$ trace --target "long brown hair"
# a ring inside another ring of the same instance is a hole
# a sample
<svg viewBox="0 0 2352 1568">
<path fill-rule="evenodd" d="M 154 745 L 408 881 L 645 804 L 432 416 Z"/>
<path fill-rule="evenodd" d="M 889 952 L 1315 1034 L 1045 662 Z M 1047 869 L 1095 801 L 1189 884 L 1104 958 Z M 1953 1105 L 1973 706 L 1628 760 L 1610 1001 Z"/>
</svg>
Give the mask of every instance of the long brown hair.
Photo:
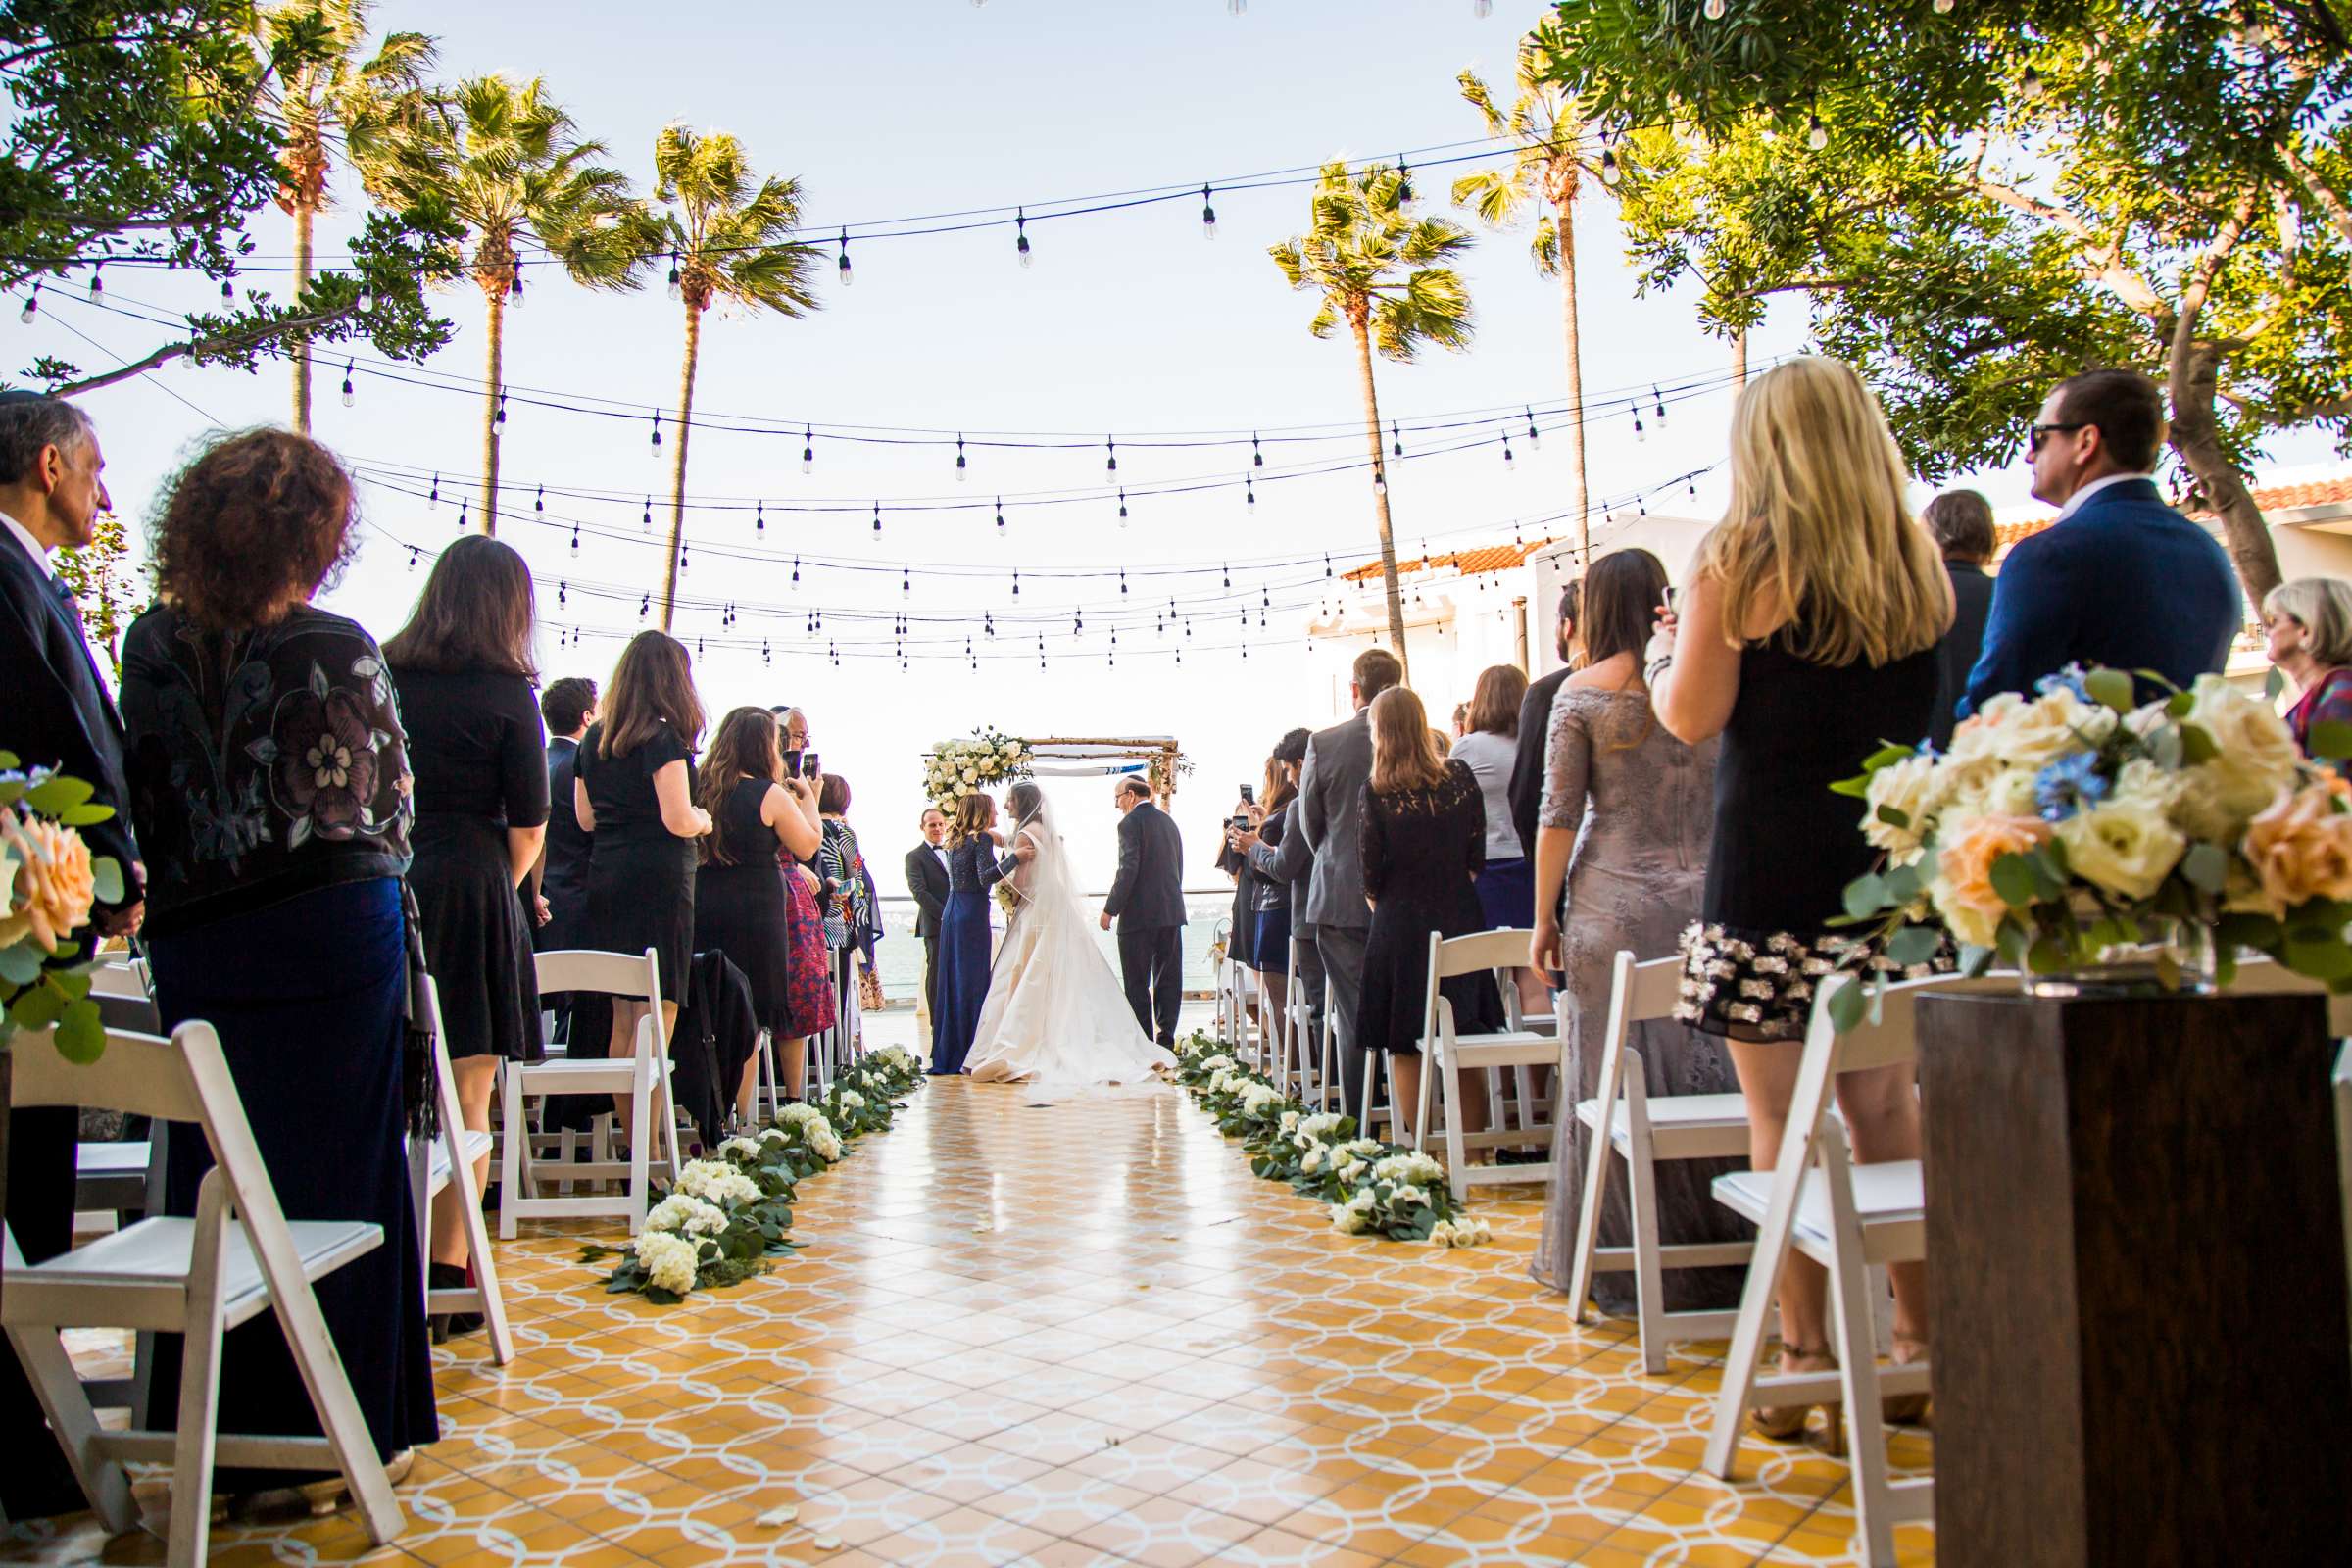
<svg viewBox="0 0 2352 1568">
<path fill-rule="evenodd" d="M 1288 764 L 1278 756 L 1268 756 L 1260 792 L 1260 807 L 1268 815 L 1285 806 L 1298 793 L 1291 778 Z"/>
<path fill-rule="evenodd" d="M 1393 687 L 1375 698 L 1368 712 L 1373 754 L 1369 782 L 1372 793 L 1386 795 L 1417 788 L 1435 788 L 1446 777 L 1446 763 L 1419 697 L 1407 687 Z"/>
<path fill-rule="evenodd" d="M 697 749 L 707 720 L 692 679 L 690 656 L 683 645 L 663 632 L 649 630 L 632 637 L 615 667 L 604 702 L 599 753 L 606 758 L 627 755 L 657 734 L 660 722 L 666 720 L 688 751 Z"/>
<path fill-rule="evenodd" d="M 948 833 L 948 842 L 952 848 L 985 836 L 995 817 L 995 806 L 990 794 L 976 791 L 963 797 L 957 804 Z"/>
<path fill-rule="evenodd" d="M 537 679 L 532 650 L 536 610 L 531 577 L 524 560 L 510 545 L 486 535 L 467 534 L 447 547 L 436 560 L 407 624 L 382 646 L 386 663 L 395 668 L 448 674 L 481 670 Z"/>
<path fill-rule="evenodd" d="M 1589 668 L 1621 654 L 1631 655 L 1636 669 L 1624 689 L 1640 690 L 1642 656 L 1655 627 L 1654 616 L 1670 579 L 1664 564 L 1655 555 L 1642 548 L 1625 548 L 1599 558 L 1588 568 L 1584 582 L 1585 632 Z M 1647 739 L 1656 717 L 1648 702 L 1638 703 L 1638 719 L 1632 726 L 1620 726 L 1620 733 L 1605 749 L 1611 752 L 1635 749 Z"/>
<path fill-rule="evenodd" d="M 705 863 L 736 864 L 739 846 L 728 844 L 722 806 L 738 781 L 747 776 L 776 783 L 783 777 L 778 729 L 774 715 L 764 708 L 741 707 L 729 711 L 719 724 L 699 776 L 698 804 L 711 816 L 715 831 L 697 841 Z"/>
<path fill-rule="evenodd" d="M 1498 664 L 1486 668 L 1479 677 L 1468 709 L 1467 731 L 1473 733 L 1492 733 L 1514 739 L 1518 733 L 1519 711 L 1529 684 L 1526 672 L 1514 664 Z"/>
</svg>

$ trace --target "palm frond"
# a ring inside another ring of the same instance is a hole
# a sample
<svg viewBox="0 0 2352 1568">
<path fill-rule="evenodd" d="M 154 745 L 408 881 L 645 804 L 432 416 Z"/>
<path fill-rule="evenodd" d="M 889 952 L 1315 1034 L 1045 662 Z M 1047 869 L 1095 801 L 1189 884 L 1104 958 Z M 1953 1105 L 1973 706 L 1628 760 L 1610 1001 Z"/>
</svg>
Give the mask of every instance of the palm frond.
<svg viewBox="0 0 2352 1568">
<path fill-rule="evenodd" d="M 1559 275 L 1560 256 L 1558 229 L 1554 219 L 1548 214 L 1538 220 L 1530 247 L 1531 255 L 1540 272 L 1546 277 Z"/>
</svg>

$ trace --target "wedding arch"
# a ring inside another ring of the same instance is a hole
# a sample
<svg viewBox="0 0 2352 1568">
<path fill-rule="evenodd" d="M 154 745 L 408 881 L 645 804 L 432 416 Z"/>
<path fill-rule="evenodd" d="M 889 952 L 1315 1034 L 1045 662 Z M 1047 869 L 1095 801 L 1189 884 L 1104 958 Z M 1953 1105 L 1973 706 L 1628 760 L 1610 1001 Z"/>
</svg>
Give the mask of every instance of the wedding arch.
<svg viewBox="0 0 2352 1568">
<path fill-rule="evenodd" d="M 983 726 L 969 737 L 937 743 L 925 756 L 925 784 L 933 803 L 950 811 L 964 795 L 1033 777 L 1088 777 L 1144 776 L 1156 800 L 1165 803 L 1192 766 L 1174 736 L 1061 737 L 1016 738 Z"/>
</svg>

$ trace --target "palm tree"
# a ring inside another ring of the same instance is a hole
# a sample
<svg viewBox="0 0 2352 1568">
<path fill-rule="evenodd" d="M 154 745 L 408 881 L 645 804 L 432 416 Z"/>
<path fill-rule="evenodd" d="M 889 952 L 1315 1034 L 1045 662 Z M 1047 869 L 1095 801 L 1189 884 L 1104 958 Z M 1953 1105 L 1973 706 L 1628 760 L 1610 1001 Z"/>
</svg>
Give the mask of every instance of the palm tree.
<svg viewBox="0 0 2352 1568">
<path fill-rule="evenodd" d="M 1581 104 L 1556 83 L 1552 59 L 1540 32 L 1521 38 L 1516 65 L 1516 95 L 1507 112 L 1497 108 L 1485 81 L 1467 69 L 1457 78 L 1462 97 L 1481 112 L 1491 136 L 1512 140 L 1516 151 L 1510 168 L 1481 171 L 1456 179 L 1451 193 L 1454 203 L 1471 208 L 1489 225 L 1500 228 L 1516 221 L 1524 208 L 1548 205 L 1550 213 L 1538 216 L 1530 251 L 1541 273 L 1561 280 L 1566 365 L 1570 504 L 1578 518 L 1580 561 L 1590 564 L 1591 548 L 1574 224 L 1576 201 L 1587 177 L 1611 185 L 1618 175 L 1619 154 L 1604 147 L 1596 159 L 1585 142 L 1589 124 Z"/>
<path fill-rule="evenodd" d="M 1319 338 L 1331 336 L 1345 322 L 1356 345 L 1391 637 L 1400 662 L 1407 660 L 1404 628 L 1372 354 L 1408 364 L 1425 342 L 1459 352 L 1468 346 L 1473 330 L 1471 306 L 1462 280 L 1446 263 L 1471 245 L 1469 232 L 1445 219 L 1413 217 L 1407 176 L 1397 169 L 1376 164 L 1351 176 L 1345 161 L 1325 164 L 1312 196 L 1310 230 L 1270 248 L 1270 254 L 1293 289 L 1316 291 L 1322 299 L 1308 329 Z"/>
<path fill-rule="evenodd" d="M 692 411 L 703 315 L 716 299 L 727 299 L 795 318 L 818 307 L 812 292 L 817 255 L 793 237 L 802 218 L 799 180 L 769 176 L 755 188 L 746 153 L 736 137 L 719 130 L 702 134 L 675 123 L 662 130 L 655 149 L 656 199 L 668 207 L 653 219 L 656 243 L 668 245 L 675 292 L 684 307 L 684 349 L 673 441 L 670 531 L 660 625 L 666 632 L 672 623 L 683 534 L 684 499 Z"/>
<path fill-rule="evenodd" d="M 288 62 L 277 74 L 270 104 L 285 125 L 277 205 L 292 218 L 294 230 L 294 296 L 299 302 L 312 276 L 314 218 L 330 206 L 331 141 L 339 135 L 351 162 L 367 175 L 386 153 L 387 132 L 422 101 L 423 74 L 434 62 L 434 40 L 419 32 L 387 33 L 372 58 L 361 61 L 372 0 L 289 0 L 286 4 L 254 11 L 253 27 L 256 49 L 265 61 Z M 310 431 L 312 355 L 308 341 L 297 336 L 292 342 L 293 426 L 300 433 Z"/>
<path fill-rule="evenodd" d="M 417 127 L 396 133 L 377 183 L 399 204 L 439 204 L 465 231 L 471 247 L 465 266 L 486 300 L 486 368 L 482 416 L 482 531 L 495 532 L 500 458 L 499 412 L 503 396 L 503 332 L 510 297 L 519 304 L 521 248 L 535 239 L 576 283 L 602 289 L 634 289 L 654 253 L 647 218 L 621 172 L 594 162 L 607 151 L 601 142 L 579 139 L 569 113 L 548 99 L 542 79 L 519 82 L 496 74 L 467 79 L 440 96 Z"/>
</svg>

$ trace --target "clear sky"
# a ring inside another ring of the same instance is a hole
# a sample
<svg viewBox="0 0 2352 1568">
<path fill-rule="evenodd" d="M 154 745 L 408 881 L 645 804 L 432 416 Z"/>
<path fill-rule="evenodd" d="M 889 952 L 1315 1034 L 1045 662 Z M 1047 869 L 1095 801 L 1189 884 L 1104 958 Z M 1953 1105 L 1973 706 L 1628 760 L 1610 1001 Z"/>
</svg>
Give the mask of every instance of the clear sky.
<svg viewBox="0 0 2352 1568">
<path fill-rule="evenodd" d="M 1214 825 L 1283 729 L 1331 719 L 1303 690 L 1298 604 L 1313 605 L 1322 569 L 1249 565 L 1330 554 L 1343 571 L 1375 546 L 1368 480 L 1352 471 L 1264 484 L 1254 508 L 1230 489 L 1131 500 L 1124 526 L 1103 485 L 1241 478 L 1247 450 L 1123 451 L 1113 476 L 1100 445 L 1056 453 L 972 448 L 969 480 L 955 483 L 953 449 L 819 443 L 814 473 L 802 475 L 800 438 L 699 430 L 688 492 L 736 506 L 689 512 L 685 598 L 727 599 L 771 652 L 710 645 L 698 666 L 708 706 L 792 701 L 808 709 L 827 766 L 852 780 L 857 823 L 887 893 L 920 807 L 920 752 L 983 722 L 1021 735 L 1175 734 L 1200 769 L 1178 800 L 1195 884 L 1210 883 Z M 1220 0 L 873 0 L 755 7 L 707 1 L 490 6 L 381 0 L 378 24 L 437 35 L 443 74 L 535 74 L 642 186 L 657 132 L 674 119 L 738 134 L 760 171 L 799 175 L 813 235 L 889 219 L 1166 185 L 1466 141 L 1483 129 L 1453 79 L 1468 65 L 1507 94 L 1515 39 L 1543 8 L 1505 0 L 1479 21 L 1469 0 L 1256 0 L 1237 19 Z M 1343 425 L 1361 416 L 1350 347 L 1309 337 L 1310 298 L 1287 292 L 1265 247 L 1305 226 L 1304 190 L 1218 192 L 1218 238 L 1204 241 L 1198 200 L 1030 223 L 1035 265 L 1020 269 L 1010 229 L 854 242 L 855 287 L 820 270 L 823 310 L 806 319 L 706 318 L 697 409 L 772 420 L 1080 435 Z M 675 401 L 682 322 L 657 272 L 637 295 L 588 294 L 538 268 L 508 331 L 502 533 L 541 575 L 542 671 L 604 677 L 664 558 L 638 524 L 649 498 L 662 533 L 670 448 L 652 449 L 646 423 L 530 407 L 524 387 L 641 406 Z M 441 474 L 442 504 L 368 485 L 367 549 L 327 603 L 389 636 L 423 579 L 405 545 L 429 553 L 451 538 L 480 463 L 476 398 L 358 374 L 356 407 L 340 406 L 341 360 L 320 357 L 315 433 L 361 466 Z M 1475 349 L 1379 368 L 1383 414 L 1401 420 L 1556 401 L 1562 388 L 1559 290 L 1530 265 L 1525 234 L 1481 232 L 1463 270 L 1479 314 Z M 204 430 L 285 418 L 286 368 L 175 369 L 92 395 L 119 510 L 143 519 L 173 464 Z M 1721 376 L 1729 348 L 1696 329 L 1689 291 L 1640 299 L 1598 187 L 1579 208 L 1588 395 Z M 1566 501 L 1559 440 L 1528 449 L 1505 467 L 1496 446 L 1397 465 L 1392 482 L 1399 548 L 1558 513 Z M 1621 412 L 1590 431 L 1593 495 L 1624 494 L 1721 460 L 1727 395 L 1685 401 L 1640 445 Z M 81 302 L 78 278 L 15 334 L 14 367 L 49 352 L 96 368 L 148 351 L 164 332 Z M 1105 887 L 1114 858 L 1107 785 L 1052 784 L 1084 884 Z M 458 334 L 430 368 L 460 379 L 482 375 L 482 299 L 468 284 L 444 298 Z M 219 303 L 207 285 L 125 269 L 108 272 L 108 299 L 186 310 Z M 1757 361 L 1802 346 L 1802 310 L 1786 308 L 1752 341 Z M 1361 458 L 1360 437 L 1269 453 L 1267 467 Z M 971 510 L 871 519 L 875 502 L 963 501 Z M 259 254 L 284 256 L 290 225 L 270 209 L 252 229 Z M 1001 535 L 987 502 L 1077 491 L 1076 505 L 1010 508 Z M 1193 614 L 1192 642 L 1152 628 L 1171 596 Z M 887 655 L 898 612 L 915 618 L 910 670 Z M 679 636 L 720 636 L 718 611 L 680 609 Z M 1709 516 L 1723 494 L 1713 474 L 1674 505 Z M 848 509 L 749 519 L 753 500 Z M 530 500 L 538 485 L 611 493 L 608 501 Z M 792 565 L 793 551 L 880 568 L 861 572 Z M 1996 504 L 2024 499 L 2014 474 L 1985 476 Z M 571 516 L 623 535 L 568 543 Z M 1417 181 L 1436 211 L 1453 168 Z M 331 256 L 347 215 L 333 215 L 319 244 Z M 1171 564 L 1217 568 L 1179 578 L 1144 574 Z M 1435 713 L 1468 693 L 1428 693 Z"/>
</svg>

